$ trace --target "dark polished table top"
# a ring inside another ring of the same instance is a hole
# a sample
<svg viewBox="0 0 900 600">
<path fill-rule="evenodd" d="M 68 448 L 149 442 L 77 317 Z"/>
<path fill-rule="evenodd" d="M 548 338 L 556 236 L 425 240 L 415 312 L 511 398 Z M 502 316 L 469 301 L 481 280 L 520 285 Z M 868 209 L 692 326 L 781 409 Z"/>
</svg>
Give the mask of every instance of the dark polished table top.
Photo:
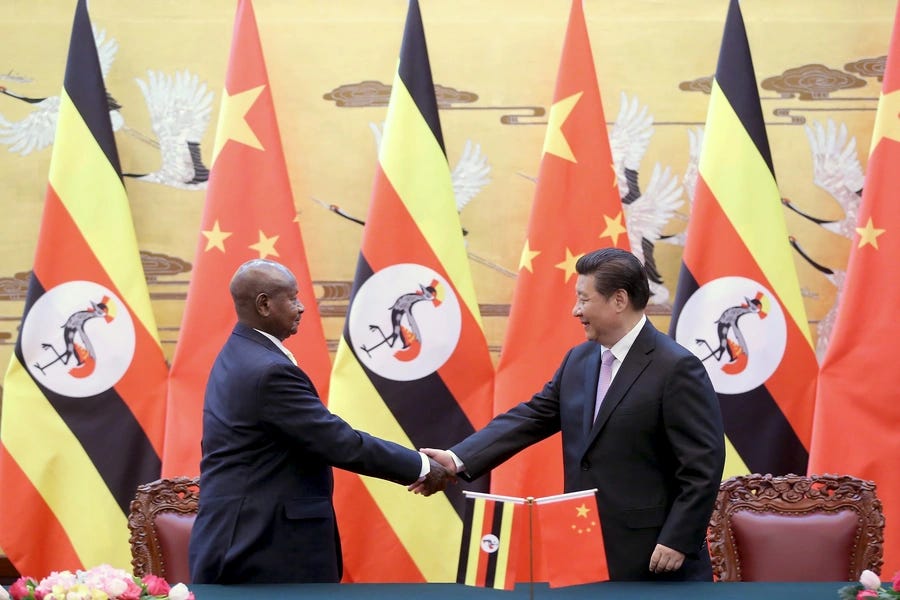
<svg viewBox="0 0 900 600">
<path fill-rule="evenodd" d="M 838 600 L 838 591 L 847 582 L 785 583 L 701 583 L 691 582 L 669 583 L 633 583 L 605 582 L 562 588 L 550 589 L 546 583 L 535 583 L 532 590 L 528 584 L 519 584 L 514 591 L 497 590 L 442 583 L 428 584 L 318 584 L 218 586 L 214 585 L 190 585 L 197 600 L 285 600 L 294 598 L 340 600 L 422 599 L 427 600 L 523 600 L 528 599 L 567 600 L 596 599 L 607 600 L 701 600 L 705 599 L 738 600 Z"/>
</svg>

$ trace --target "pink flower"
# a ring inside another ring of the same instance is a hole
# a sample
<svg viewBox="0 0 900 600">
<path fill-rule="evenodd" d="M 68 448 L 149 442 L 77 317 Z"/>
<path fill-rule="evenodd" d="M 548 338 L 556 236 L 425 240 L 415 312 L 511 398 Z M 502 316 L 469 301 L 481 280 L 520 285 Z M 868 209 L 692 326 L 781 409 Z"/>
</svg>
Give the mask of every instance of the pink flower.
<svg viewBox="0 0 900 600">
<path fill-rule="evenodd" d="M 136 583 L 131 579 L 126 582 L 127 587 L 126 587 L 125 591 L 118 595 L 118 600 L 140 600 L 142 592 L 142 588 Z"/>
<path fill-rule="evenodd" d="M 873 590 L 865 589 L 857 592 L 856 600 L 863 600 L 867 598 L 877 598 L 877 593 Z"/>
<path fill-rule="evenodd" d="M 865 589 L 865 591 L 873 591 L 878 589 L 881 585 L 880 577 L 872 571 L 867 569 L 860 574 L 859 582 Z"/>
<path fill-rule="evenodd" d="M 146 587 L 149 594 L 156 596 L 165 596 L 169 594 L 170 586 L 166 580 L 158 576 L 150 574 L 145 576 L 142 580 Z"/>
<path fill-rule="evenodd" d="M 891 583 L 892 583 L 892 587 L 894 591 L 900 593 L 900 571 L 897 571 L 894 575 L 894 576 Z"/>
<path fill-rule="evenodd" d="M 31 582 L 33 587 L 33 581 L 26 577 L 20 577 L 9 587 L 9 592 L 13 600 L 22 600 L 30 596 L 32 590 L 28 587 L 28 583 Z"/>
</svg>

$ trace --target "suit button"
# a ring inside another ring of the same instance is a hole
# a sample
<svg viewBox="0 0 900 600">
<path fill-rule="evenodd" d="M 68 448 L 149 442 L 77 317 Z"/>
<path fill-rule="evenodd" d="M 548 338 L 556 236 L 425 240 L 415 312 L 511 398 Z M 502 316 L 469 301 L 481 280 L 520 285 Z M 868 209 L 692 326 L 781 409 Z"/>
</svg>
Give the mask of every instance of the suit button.
<svg viewBox="0 0 900 600">
<path fill-rule="evenodd" d="M 590 470 L 591 465 L 589 461 L 585 460 L 584 459 L 581 463 L 581 469 L 582 471 L 586 471 Z"/>
</svg>

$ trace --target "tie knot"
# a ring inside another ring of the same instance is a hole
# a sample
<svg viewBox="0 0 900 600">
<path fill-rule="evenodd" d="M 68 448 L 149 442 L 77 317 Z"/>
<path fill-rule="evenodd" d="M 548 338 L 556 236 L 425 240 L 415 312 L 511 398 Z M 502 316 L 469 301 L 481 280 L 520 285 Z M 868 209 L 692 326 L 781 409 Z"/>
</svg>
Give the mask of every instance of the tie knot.
<svg viewBox="0 0 900 600">
<path fill-rule="evenodd" d="M 609 349 L 602 351 L 601 359 L 601 363 L 607 366 L 611 365 L 615 359 L 615 357 Z"/>
<path fill-rule="evenodd" d="M 298 364 L 294 356 L 290 351 L 285 348 L 285 353 L 290 360 L 294 365 L 298 365 Z"/>
</svg>

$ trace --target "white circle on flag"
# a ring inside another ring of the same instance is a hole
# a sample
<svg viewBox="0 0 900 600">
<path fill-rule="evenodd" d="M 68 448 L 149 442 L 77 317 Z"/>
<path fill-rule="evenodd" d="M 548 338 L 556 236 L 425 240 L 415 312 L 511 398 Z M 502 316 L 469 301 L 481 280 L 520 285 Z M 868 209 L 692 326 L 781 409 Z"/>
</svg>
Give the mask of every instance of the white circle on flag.
<svg viewBox="0 0 900 600">
<path fill-rule="evenodd" d="M 745 277 L 729 276 L 713 280 L 702 286 L 688 298 L 678 318 L 675 340 L 702 359 L 716 391 L 723 394 L 739 394 L 755 389 L 766 382 L 778 367 L 784 356 L 787 340 L 787 331 L 785 317 L 780 304 L 775 295 L 761 283 Z"/>
<path fill-rule="evenodd" d="M 436 371 L 448 360 L 458 345 L 461 329 L 461 314 L 459 302 L 452 288 L 444 278 L 432 269 L 418 264 L 402 263 L 387 267 L 373 274 L 357 291 L 348 314 L 348 332 L 353 351 L 365 366 L 384 378 L 399 381 L 413 381 L 429 375 Z"/>
<path fill-rule="evenodd" d="M 499 547 L 499 541 L 498 537 L 493 534 L 487 534 L 482 537 L 481 542 L 481 549 L 485 552 L 490 553 L 494 553 L 498 551 Z"/>
<path fill-rule="evenodd" d="M 131 364 L 135 350 L 136 338 L 133 322 L 126 306 L 111 290 L 94 282 L 77 280 L 64 283 L 48 290 L 33 304 L 23 323 L 20 338 L 21 348 L 26 367 L 35 380 L 59 395 L 78 398 L 91 396 L 110 389 L 120 380 Z"/>
</svg>

